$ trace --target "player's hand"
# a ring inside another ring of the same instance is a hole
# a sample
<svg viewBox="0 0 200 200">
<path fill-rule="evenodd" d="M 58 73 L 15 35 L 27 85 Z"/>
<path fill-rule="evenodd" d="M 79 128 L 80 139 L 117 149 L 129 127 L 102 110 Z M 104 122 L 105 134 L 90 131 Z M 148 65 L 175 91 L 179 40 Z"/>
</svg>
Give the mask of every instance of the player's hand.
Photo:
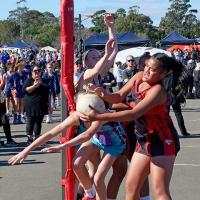
<svg viewBox="0 0 200 200">
<path fill-rule="evenodd" d="M 22 151 L 23 152 L 21 152 L 14 156 L 9 159 L 8 162 L 10 165 L 14 165 L 18 163 L 22 163 L 25 159 L 27 156 L 27 154 Z"/>
</svg>

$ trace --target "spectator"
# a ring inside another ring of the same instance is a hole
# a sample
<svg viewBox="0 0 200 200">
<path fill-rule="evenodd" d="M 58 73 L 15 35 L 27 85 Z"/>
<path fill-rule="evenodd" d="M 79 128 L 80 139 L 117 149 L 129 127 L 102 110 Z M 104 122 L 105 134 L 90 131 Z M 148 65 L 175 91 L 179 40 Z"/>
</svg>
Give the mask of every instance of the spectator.
<svg viewBox="0 0 200 200">
<path fill-rule="evenodd" d="M 110 72 L 108 72 L 106 76 L 103 78 L 102 83 L 103 88 L 108 92 L 113 92 L 113 87 L 117 86 L 116 85 L 116 81 L 114 75 Z"/>
<path fill-rule="evenodd" d="M 124 70 L 122 66 L 122 62 L 119 61 L 115 63 L 117 65 L 114 66 L 114 70 L 113 74 L 117 82 L 118 91 L 119 90 L 122 88 L 123 84 L 123 70 Z"/>
<path fill-rule="evenodd" d="M 186 67 L 188 71 L 189 75 L 189 82 L 188 91 L 186 95 L 186 98 L 190 99 L 194 98 L 193 89 L 194 84 L 193 83 L 194 80 L 193 76 L 193 72 L 195 67 L 195 63 L 194 60 L 190 59 L 190 61 L 189 59 Z"/>
<path fill-rule="evenodd" d="M 0 99 L 1 97 L 0 108 L 0 126 L 3 126 L 3 130 L 5 134 L 7 142 L 6 144 L 9 146 L 19 146 L 19 143 L 15 142 L 12 138 L 11 134 L 11 130 L 8 116 L 6 114 L 6 108 L 4 100 L 3 92 L 1 92 L 1 96 Z"/>
<path fill-rule="evenodd" d="M 126 57 L 126 61 L 127 67 L 123 72 L 124 83 L 127 83 L 129 79 L 130 80 L 137 72 L 138 71 L 136 67 L 136 63 L 134 57 L 131 55 L 130 55 Z"/>
<path fill-rule="evenodd" d="M 193 74 L 194 72 L 194 80 L 195 94 L 195 98 L 200 98 L 200 63 L 197 63 L 196 69 L 195 67 Z"/>
<path fill-rule="evenodd" d="M 46 72 L 43 73 L 42 77 L 46 84 L 48 85 L 49 89 L 49 93 L 48 114 L 46 118 L 46 123 L 50 123 L 52 122 L 52 118 L 53 110 L 55 106 L 56 89 L 56 84 L 57 84 L 56 80 L 56 76 L 53 70 L 53 64 L 52 62 L 47 64 Z"/>
<path fill-rule="evenodd" d="M 26 143 L 30 143 L 34 141 L 33 132 L 34 130 L 35 138 L 36 138 L 40 136 L 42 123 L 44 116 L 44 115 L 48 114 L 48 95 L 49 97 L 48 89 L 48 85 L 44 84 L 44 83 L 41 78 L 40 73 L 41 72 L 39 67 L 38 66 L 34 66 L 32 72 L 32 77 L 26 80 L 26 81 L 23 87 L 23 90 L 25 94 L 24 101 L 24 106 L 27 118 L 26 131 L 28 139 Z"/>
<path fill-rule="evenodd" d="M 11 116 L 12 114 L 10 112 L 10 100 L 11 100 L 14 112 L 13 117 L 13 124 L 17 124 L 17 120 L 16 105 L 14 99 L 13 91 L 14 87 L 14 81 L 13 77 L 14 69 L 14 65 L 10 63 L 8 63 L 7 66 L 7 71 L 3 76 L 0 88 L 3 89 L 4 87 L 4 92 L 6 100 L 6 112 L 7 116 Z"/>
<path fill-rule="evenodd" d="M 84 73 L 83 68 L 82 62 L 80 58 L 79 58 L 75 60 L 74 69 L 74 84 L 75 88 L 76 88 L 80 78 L 82 77 L 83 73 Z"/>
</svg>

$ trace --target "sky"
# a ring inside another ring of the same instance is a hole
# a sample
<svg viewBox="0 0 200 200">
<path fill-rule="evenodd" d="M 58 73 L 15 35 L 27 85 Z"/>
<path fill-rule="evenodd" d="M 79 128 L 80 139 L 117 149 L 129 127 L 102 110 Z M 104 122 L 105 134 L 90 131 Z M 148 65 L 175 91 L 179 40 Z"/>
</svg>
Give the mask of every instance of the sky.
<svg viewBox="0 0 200 200">
<path fill-rule="evenodd" d="M 94 13 L 99 10 L 105 9 L 108 12 L 115 12 L 117 9 L 122 8 L 128 10 L 129 7 L 136 5 L 140 7 L 140 12 L 148 16 L 152 19 L 154 26 L 158 26 L 162 16 L 163 18 L 166 12 L 170 5 L 169 0 L 74 0 L 74 12 L 76 17 L 80 13 L 82 16 L 83 24 L 87 27 L 91 27 L 91 22 L 86 16 Z M 31 10 L 33 9 L 42 12 L 48 11 L 53 13 L 57 18 L 60 14 L 60 0 L 27 0 L 26 6 Z M 9 15 L 9 11 L 17 8 L 16 2 L 20 0 L 1 0 L 1 5 L 0 20 L 6 19 Z M 191 4 L 193 9 L 197 9 L 199 13 L 197 15 L 198 19 L 200 19 L 200 5 L 199 0 L 190 0 L 190 4 Z"/>
</svg>

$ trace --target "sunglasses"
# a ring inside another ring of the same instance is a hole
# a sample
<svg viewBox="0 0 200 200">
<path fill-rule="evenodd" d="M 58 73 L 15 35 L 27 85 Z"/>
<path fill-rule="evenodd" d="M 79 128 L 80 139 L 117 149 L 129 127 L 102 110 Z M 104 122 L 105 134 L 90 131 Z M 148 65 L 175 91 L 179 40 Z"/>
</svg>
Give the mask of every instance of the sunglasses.
<svg viewBox="0 0 200 200">
<path fill-rule="evenodd" d="M 134 62 L 136 61 L 132 59 L 130 60 L 126 60 L 129 62 Z"/>
</svg>

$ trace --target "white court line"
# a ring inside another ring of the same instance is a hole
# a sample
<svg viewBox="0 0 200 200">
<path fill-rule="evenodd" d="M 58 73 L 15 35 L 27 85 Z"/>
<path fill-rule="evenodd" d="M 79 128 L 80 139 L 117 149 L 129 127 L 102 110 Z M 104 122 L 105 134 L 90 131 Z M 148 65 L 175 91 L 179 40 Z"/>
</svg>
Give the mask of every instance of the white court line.
<svg viewBox="0 0 200 200">
<path fill-rule="evenodd" d="M 189 166 L 196 167 L 200 167 L 200 164 L 189 164 L 186 163 L 182 164 L 173 164 L 176 166 Z"/>
<path fill-rule="evenodd" d="M 188 119 L 188 120 L 184 118 L 184 121 L 191 122 L 195 122 L 200 121 L 200 119 Z"/>
<path fill-rule="evenodd" d="M 181 148 L 200 148 L 200 146 L 198 145 L 185 146 L 181 145 Z"/>
</svg>

